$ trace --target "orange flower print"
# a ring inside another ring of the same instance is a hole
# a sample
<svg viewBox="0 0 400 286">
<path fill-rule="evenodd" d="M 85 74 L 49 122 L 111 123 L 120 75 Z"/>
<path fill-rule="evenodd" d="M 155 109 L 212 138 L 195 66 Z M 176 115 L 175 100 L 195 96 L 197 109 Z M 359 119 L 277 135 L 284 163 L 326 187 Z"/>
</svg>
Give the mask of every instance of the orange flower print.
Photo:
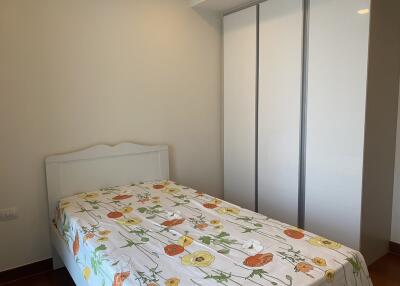
<svg viewBox="0 0 400 286">
<path fill-rule="evenodd" d="M 112 198 L 114 200 L 122 200 L 127 199 L 132 197 L 132 195 L 118 195 Z"/>
<path fill-rule="evenodd" d="M 213 209 L 217 207 L 217 205 L 212 203 L 204 203 L 203 205 L 204 207 L 209 209 Z"/>
<path fill-rule="evenodd" d="M 249 267 L 260 267 L 265 265 L 269 263 L 273 260 L 273 254 L 271 253 L 260 254 L 262 253 L 252 256 L 248 257 L 244 260 L 243 264 Z"/>
<path fill-rule="evenodd" d="M 79 235 L 77 231 L 75 237 L 73 244 L 73 253 L 75 257 L 78 254 L 80 246 L 79 239 Z"/>
<path fill-rule="evenodd" d="M 312 262 L 318 266 L 322 266 L 323 267 L 327 266 L 326 260 L 322 258 L 318 257 L 316 257 L 312 259 Z"/>
<path fill-rule="evenodd" d="M 181 239 L 178 240 L 178 244 L 183 247 L 185 248 L 186 247 L 190 246 L 193 242 L 193 238 L 189 236 L 185 235 L 179 238 Z"/>
<path fill-rule="evenodd" d="M 165 282 L 165 286 L 179 286 L 180 282 L 180 279 L 178 278 L 169 278 L 171 279 L 167 279 Z"/>
<path fill-rule="evenodd" d="M 154 189 L 159 190 L 164 188 L 165 186 L 161 184 L 154 184 L 153 187 Z"/>
<path fill-rule="evenodd" d="M 170 256 L 174 256 L 179 254 L 183 252 L 185 248 L 179 245 L 174 244 L 170 244 L 164 247 L 164 249 L 165 253 Z"/>
<path fill-rule="evenodd" d="M 109 212 L 107 215 L 108 218 L 115 219 L 123 216 L 123 213 L 118 211 L 112 211 L 114 212 Z"/>
<path fill-rule="evenodd" d="M 94 237 L 96 235 L 92 232 L 87 232 L 89 233 L 86 233 L 84 237 L 84 241 L 86 241 Z"/>
<path fill-rule="evenodd" d="M 208 227 L 208 224 L 206 223 L 198 223 L 200 224 L 196 224 L 195 227 L 197 229 L 203 230 Z"/>
<path fill-rule="evenodd" d="M 130 273 L 131 272 L 123 272 L 119 273 L 116 273 L 114 276 L 114 280 L 112 286 L 122 286 L 124 281 L 129 277 Z"/>
<path fill-rule="evenodd" d="M 162 225 L 168 227 L 170 227 L 181 224 L 186 220 L 184 219 L 174 219 L 172 220 L 168 220 L 163 222 Z"/>
<path fill-rule="evenodd" d="M 304 233 L 302 231 L 295 229 L 286 229 L 284 232 L 284 234 L 294 239 L 302 239 L 304 237 Z"/>
<path fill-rule="evenodd" d="M 295 271 L 297 272 L 301 272 L 306 273 L 314 269 L 314 268 L 311 264 L 304 262 L 299 262 L 295 267 Z"/>
</svg>

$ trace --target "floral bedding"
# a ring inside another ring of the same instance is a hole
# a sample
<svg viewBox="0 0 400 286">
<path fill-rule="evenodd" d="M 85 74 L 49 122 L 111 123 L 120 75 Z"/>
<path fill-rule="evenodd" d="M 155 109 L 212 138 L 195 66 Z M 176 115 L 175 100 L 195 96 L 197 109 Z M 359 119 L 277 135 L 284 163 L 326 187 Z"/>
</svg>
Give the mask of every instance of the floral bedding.
<svg viewBox="0 0 400 286">
<path fill-rule="evenodd" d="M 250 285 L 254 286 L 275 285 L 372 285 L 364 260 L 361 254 L 338 243 L 291 226 L 175 183 L 171 181 L 163 181 L 102 189 L 69 197 L 60 201 L 57 209 L 55 221 L 58 229 L 68 245 L 88 285 L 126 286 L 131 285 L 149 286 L 164 285 L 168 286 L 189 285 Z"/>
</svg>

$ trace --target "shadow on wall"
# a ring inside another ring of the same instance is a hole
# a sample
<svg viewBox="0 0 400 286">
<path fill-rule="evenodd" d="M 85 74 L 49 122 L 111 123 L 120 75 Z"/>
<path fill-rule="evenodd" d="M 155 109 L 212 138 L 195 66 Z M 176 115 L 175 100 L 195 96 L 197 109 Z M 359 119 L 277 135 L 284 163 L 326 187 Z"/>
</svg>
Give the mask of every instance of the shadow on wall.
<svg viewBox="0 0 400 286">
<path fill-rule="evenodd" d="M 203 8 L 197 7 L 191 8 L 212 27 L 217 31 L 219 32 L 222 31 L 221 21 L 222 19 L 222 13 L 221 13 L 221 17 L 216 17 L 216 15 L 220 14 L 219 12 L 213 11 Z"/>
</svg>

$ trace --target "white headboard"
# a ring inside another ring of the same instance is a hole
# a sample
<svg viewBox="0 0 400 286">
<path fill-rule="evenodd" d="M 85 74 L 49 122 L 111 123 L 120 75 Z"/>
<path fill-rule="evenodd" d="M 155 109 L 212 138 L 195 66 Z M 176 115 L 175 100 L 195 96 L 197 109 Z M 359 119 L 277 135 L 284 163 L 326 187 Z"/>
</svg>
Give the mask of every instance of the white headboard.
<svg viewBox="0 0 400 286">
<path fill-rule="evenodd" d="M 60 199 L 82 192 L 92 191 L 101 188 L 121 185 L 125 185 L 142 181 L 157 180 L 164 180 L 169 179 L 169 168 L 168 145 L 152 146 L 140 145 L 129 143 L 122 143 L 116 146 L 98 145 L 80 151 L 47 157 L 45 161 L 50 221 L 52 218 L 57 204 Z"/>
</svg>

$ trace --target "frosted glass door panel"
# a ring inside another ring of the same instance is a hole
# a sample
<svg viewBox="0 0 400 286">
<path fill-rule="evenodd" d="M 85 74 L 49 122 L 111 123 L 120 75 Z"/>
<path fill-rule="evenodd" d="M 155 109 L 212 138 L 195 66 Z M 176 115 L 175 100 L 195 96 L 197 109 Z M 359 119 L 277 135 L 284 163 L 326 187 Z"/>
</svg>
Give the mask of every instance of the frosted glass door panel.
<svg viewBox="0 0 400 286">
<path fill-rule="evenodd" d="M 230 202 L 234 203 L 251 210 L 255 210 L 255 150 L 256 94 L 256 33 L 257 29 L 256 24 L 256 7 L 251 7 L 246 9 L 224 17 L 224 198 Z"/>
<path fill-rule="evenodd" d="M 341 242 L 351 247 L 359 249 L 361 208 L 363 154 L 368 50 L 369 22 L 369 14 L 358 13 L 361 10 L 369 8 L 370 4 L 368 0 L 311 0 L 310 7 L 308 95 L 307 120 L 305 229 Z"/>
<path fill-rule="evenodd" d="M 301 90 L 302 68 L 302 27 L 303 19 L 302 0 L 270 0 L 260 4 L 260 17 L 259 82 L 259 119 L 258 123 L 259 129 L 258 191 L 259 197 L 258 204 L 260 213 L 293 225 L 297 225 L 298 209 L 299 154 L 300 134 Z"/>
</svg>

